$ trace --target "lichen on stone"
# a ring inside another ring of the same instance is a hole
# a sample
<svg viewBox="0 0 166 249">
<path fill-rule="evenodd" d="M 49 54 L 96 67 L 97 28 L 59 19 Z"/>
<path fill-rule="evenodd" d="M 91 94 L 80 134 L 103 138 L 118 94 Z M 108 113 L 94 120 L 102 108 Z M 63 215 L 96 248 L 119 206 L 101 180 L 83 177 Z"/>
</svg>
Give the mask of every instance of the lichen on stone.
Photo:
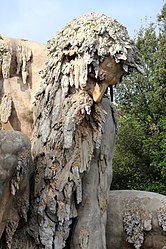
<svg viewBox="0 0 166 249">
<path fill-rule="evenodd" d="M 123 218 L 124 228 L 125 232 L 126 230 L 127 236 L 127 241 L 132 244 L 134 245 L 135 249 L 140 249 L 142 244 L 143 244 L 144 239 L 143 226 L 139 212 L 135 213 L 128 212 L 127 214 L 126 212 Z"/>
<path fill-rule="evenodd" d="M 166 204 L 162 204 L 164 205 L 162 206 L 157 210 L 157 214 L 159 225 L 159 227 L 160 225 L 165 233 L 166 231 Z"/>
<path fill-rule="evenodd" d="M 138 199 L 133 200 L 135 201 L 128 201 L 124 210 L 123 221 L 123 226 L 125 231 L 127 235 L 126 239 L 129 243 L 133 244 L 135 249 L 140 249 L 144 241 L 145 237 L 145 232 L 147 232 L 151 230 L 152 228 L 152 216 L 150 212 L 148 213 L 146 210 L 146 206 L 145 208 L 143 204 L 140 207 L 140 203 Z"/>
</svg>

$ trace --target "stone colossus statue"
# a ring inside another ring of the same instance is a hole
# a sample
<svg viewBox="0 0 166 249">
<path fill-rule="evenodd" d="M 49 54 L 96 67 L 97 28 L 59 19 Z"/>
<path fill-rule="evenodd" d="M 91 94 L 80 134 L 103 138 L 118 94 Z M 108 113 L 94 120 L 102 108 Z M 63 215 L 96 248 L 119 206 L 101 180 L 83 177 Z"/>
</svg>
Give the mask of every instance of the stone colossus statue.
<svg viewBox="0 0 166 249">
<path fill-rule="evenodd" d="M 140 56 L 134 44 L 130 39 L 125 28 L 115 20 L 104 15 L 92 13 L 76 19 L 59 32 L 56 37 L 48 42 L 48 55 L 46 67 L 43 72 L 42 79 L 43 83 L 39 90 L 40 75 L 38 71 L 43 69 L 46 58 L 46 45 L 19 39 L 9 38 L 2 36 L 0 40 L 0 130 L 0 161 L 0 249 L 19 249 L 63 248 L 78 249 L 82 248 L 99 249 L 107 248 L 140 249 L 141 247 L 157 249 L 165 248 L 166 242 L 166 197 L 158 194 L 138 191 L 109 191 L 112 177 L 112 163 L 113 151 L 116 129 L 116 115 L 107 89 L 119 82 L 124 75 L 135 69 L 142 71 L 140 64 Z M 24 132 L 33 142 L 33 159 L 32 161 L 30 140 L 18 130 Z M 35 106 L 33 111 L 34 95 L 37 89 Z M 32 128 L 33 112 L 35 121 Z M 4 130 L 13 129 L 18 131 L 4 131 Z"/>
<path fill-rule="evenodd" d="M 127 32 L 126 28 L 113 19 L 102 14 L 90 13 L 74 20 L 64 28 L 52 39 L 48 43 L 48 57 L 46 67 L 43 71 L 42 77 L 44 81 L 36 95 L 34 111 L 33 155 L 35 159 L 36 167 L 35 185 L 34 189 L 33 216 L 31 230 L 31 234 L 34 238 L 36 244 L 48 249 L 54 248 L 59 249 L 65 248 L 80 249 L 106 249 L 106 238 L 105 233 L 109 192 L 112 176 L 112 164 L 113 150 L 116 131 L 116 119 L 110 96 L 106 93 L 108 87 L 121 81 L 122 77 L 135 69 L 142 72 L 139 52 Z"/>
</svg>

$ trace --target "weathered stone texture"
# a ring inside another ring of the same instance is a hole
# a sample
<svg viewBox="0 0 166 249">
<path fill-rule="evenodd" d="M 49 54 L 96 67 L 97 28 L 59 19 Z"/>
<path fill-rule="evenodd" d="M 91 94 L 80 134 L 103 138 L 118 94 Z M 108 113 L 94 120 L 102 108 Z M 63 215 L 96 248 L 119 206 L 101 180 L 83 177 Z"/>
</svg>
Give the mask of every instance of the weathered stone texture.
<svg viewBox="0 0 166 249">
<path fill-rule="evenodd" d="M 114 248 L 115 249 L 123 248 L 124 249 L 133 249 L 131 248 L 139 249 L 143 248 L 148 249 L 162 249 L 166 244 L 166 233 L 165 229 L 166 213 L 166 196 L 160 195 L 160 194 L 142 191 L 137 191 L 124 190 L 120 191 L 110 191 L 110 201 L 108 210 L 107 231 L 107 248 L 110 249 Z"/>
<path fill-rule="evenodd" d="M 110 96 L 106 93 L 108 88 L 120 81 L 123 76 L 135 69 L 142 72 L 140 54 L 127 32 L 126 28 L 113 19 L 101 14 L 91 13 L 76 19 L 57 33 L 56 37 L 47 42 L 48 56 L 46 60 L 46 46 L 22 40 L 11 39 L 3 37 L 0 41 L 0 115 L 2 128 L 20 130 L 32 138 L 32 151 L 35 167 L 31 197 L 31 207 L 27 221 L 27 214 L 29 207 L 29 172 L 30 154 L 24 155 L 24 147 L 29 154 L 29 147 L 24 145 L 24 139 L 19 142 L 21 147 L 17 146 L 18 133 L 2 131 L 2 144 L 4 158 L 1 158 L 2 162 L 10 154 L 9 161 L 3 169 L 5 173 L 2 178 L 2 186 L 7 186 L 2 191 L 2 197 L 6 190 L 8 195 L 3 199 L 9 214 L 9 222 L 2 223 L 1 234 L 2 245 L 9 248 L 34 249 L 61 249 L 65 248 L 80 249 L 106 249 L 108 243 L 106 235 L 106 226 L 110 184 L 112 179 L 112 164 L 113 150 L 117 125 L 115 111 L 112 105 Z M 132 229 L 132 222 L 128 213 L 124 216 L 125 228 L 129 237 L 128 226 Z M 161 228 L 165 229 L 165 219 L 163 215 L 163 208 L 158 213 Z M 148 231 L 151 227 L 149 215 L 143 227 Z M 16 212 L 13 216 L 13 208 L 7 208 L 12 202 L 16 207 Z M 142 237 L 142 227 L 139 225 L 139 231 Z M 7 214 L 2 211 L 2 220 Z M 32 136 L 32 123 L 34 117 L 33 132 Z M 9 136 L 7 140 L 3 140 L 5 136 Z M 41 70 L 41 76 L 37 73 Z M 142 243 L 141 238 L 137 242 Z M 133 241 L 132 235 L 129 240 Z"/>
<path fill-rule="evenodd" d="M 102 101 L 102 106 L 105 112 L 107 113 L 105 119 L 104 131 L 100 148 L 94 151 L 94 155 L 92 159 L 89 172 L 84 176 L 82 180 L 83 198 L 81 203 L 78 209 L 78 213 L 72 233 L 72 238 L 71 249 L 82 249 L 86 248 L 91 249 L 102 249 L 106 248 L 106 236 L 105 238 L 106 230 L 107 211 L 109 200 L 109 189 L 112 179 L 112 162 L 114 146 L 116 130 L 116 125 L 114 121 L 115 117 L 113 109 L 110 102 L 110 98 L 104 97 Z"/>
<path fill-rule="evenodd" d="M 73 243 L 71 247 L 91 249 L 96 248 L 106 248 L 105 235 L 106 212 L 108 203 L 108 193 L 111 182 L 111 163 L 115 133 L 115 119 L 112 115 L 111 103 L 105 103 L 104 106 L 100 103 L 108 87 L 119 82 L 124 74 L 128 73 L 134 69 L 141 70 L 139 53 L 133 42 L 129 37 L 126 28 L 113 19 L 102 14 L 90 13 L 90 14 L 77 18 L 55 35 L 57 36 L 48 42 L 48 60 L 42 75 L 44 81 L 36 95 L 36 100 L 34 110 L 35 117 L 33 139 L 33 151 L 36 162 L 35 191 L 34 214 L 37 223 L 32 226 L 32 234 L 37 244 L 44 248 L 47 245 L 50 249 L 54 247 L 60 249 L 64 248 L 74 221 L 77 215 L 79 205 L 82 215 L 78 217 L 79 226 L 75 228 L 74 233 L 79 235 L 79 240 L 86 240 L 86 244 L 79 244 L 76 240 L 77 236 L 73 236 Z M 87 225 L 87 229 L 85 237 L 79 233 L 79 228 L 85 230 L 86 216 L 86 207 L 83 200 L 89 198 L 91 203 L 95 203 L 97 205 L 89 205 L 89 213 L 92 214 L 96 211 L 96 219 Z M 99 237 L 92 232 L 94 227 L 99 227 L 98 233 Z M 110 133 L 109 126 L 113 128 L 114 132 Z M 91 188 L 95 190 L 91 196 Z M 106 104 L 107 110 L 104 109 Z M 91 183 L 88 182 L 93 179 Z"/>
<path fill-rule="evenodd" d="M 27 222 L 28 216 L 30 193 L 30 176 L 32 173 L 33 168 L 32 166 L 31 151 L 31 147 L 29 139 L 26 136 L 19 132 L 13 131 L 0 131 L 0 248 L 10 249 L 12 245 L 12 241 L 14 234 L 20 224 Z"/>
<path fill-rule="evenodd" d="M 3 36 L 0 40 L 0 118 L 1 128 L 8 130 L 16 130 L 21 131 L 31 137 L 32 133 L 33 113 L 33 108 L 34 96 L 37 89 L 38 89 L 41 82 L 41 78 L 39 72 L 44 66 L 46 59 L 46 46 L 38 43 L 25 40 L 9 38 Z"/>
</svg>

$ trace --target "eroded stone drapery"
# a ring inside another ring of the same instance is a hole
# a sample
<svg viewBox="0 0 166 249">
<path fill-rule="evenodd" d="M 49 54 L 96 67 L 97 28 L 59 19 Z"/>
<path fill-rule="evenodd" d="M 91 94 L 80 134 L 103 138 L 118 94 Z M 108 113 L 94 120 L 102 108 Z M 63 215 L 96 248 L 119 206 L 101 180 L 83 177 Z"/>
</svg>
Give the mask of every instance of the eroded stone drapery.
<svg viewBox="0 0 166 249">
<path fill-rule="evenodd" d="M 83 193 L 82 201 L 77 210 L 78 214 L 72 231 L 72 238 L 70 248 L 75 249 L 82 249 L 86 248 L 90 249 L 101 248 L 106 248 L 106 231 L 105 231 L 107 216 L 107 211 L 109 200 L 109 192 L 112 176 L 112 165 L 113 151 L 115 139 L 116 129 L 116 125 L 114 121 L 115 115 L 114 110 L 110 101 L 109 97 L 104 96 L 101 103 L 102 107 L 106 114 L 104 128 L 104 132 L 102 136 L 101 144 L 99 149 L 94 149 L 93 156 L 91 160 L 90 169 L 88 173 L 84 175 L 82 179 Z"/>
<path fill-rule="evenodd" d="M 11 116 L 12 110 L 12 99 L 10 95 L 4 95 L 2 98 L 0 106 L 0 121 L 3 123 L 7 123 L 10 116 Z"/>
<path fill-rule="evenodd" d="M 31 78 L 30 80 L 31 73 L 32 53 L 31 49 L 27 46 L 25 46 L 15 39 L 5 38 L 0 40 L 0 125 L 0 129 L 5 129 L 3 124 L 7 124 L 6 127 L 12 127 L 10 123 L 10 126 L 8 122 L 11 116 L 15 116 L 16 120 L 16 110 L 12 111 L 15 107 L 12 97 L 14 96 L 16 102 L 16 96 L 13 82 L 17 81 L 18 88 L 24 88 L 24 92 L 29 83 L 31 86 Z M 16 125 L 16 122 L 19 123 L 18 121 L 13 121 L 11 118 L 14 128 L 20 125 Z M 20 126 L 16 129 L 20 130 Z"/>
<path fill-rule="evenodd" d="M 100 69 L 100 65 L 107 57 L 111 57 L 118 64 L 123 68 L 124 72 L 129 73 L 134 67 L 141 72 L 140 59 L 138 51 L 128 35 L 126 28 L 113 19 L 101 14 L 90 13 L 90 14 L 77 18 L 58 33 L 55 38 L 48 42 L 48 59 L 46 67 L 43 73 L 44 83 L 36 95 L 36 101 L 34 111 L 35 120 L 34 127 L 33 151 L 36 162 L 35 195 L 33 214 L 37 221 L 31 220 L 31 234 L 35 239 L 36 243 L 46 248 L 56 248 L 60 249 L 64 248 L 69 235 L 72 222 L 77 215 L 77 204 L 81 205 L 84 194 L 82 189 L 83 177 L 97 166 L 97 179 L 103 174 L 96 188 L 98 189 L 96 199 L 101 213 L 97 216 L 98 223 L 103 208 L 104 218 L 106 222 L 106 210 L 108 199 L 108 193 L 111 181 L 111 164 L 108 166 L 108 159 L 100 155 L 101 144 L 105 130 L 105 121 L 108 115 L 107 111 L 103 107 L 101 103 L 95 103 L 92 95 L 88 93 L 87 86 L 90 78 L 93 85 L 100 81 L 100 86 L 105 83 L 107 76 L 107 72 Z M 106 248 L 105 237 L 105 231 L 100 238 L 100 248 Z M 92 243 L 86 242 L 86 248 L 92 249 Z M 94 161 L 97 154 L 104 159 Z M 112 135 L 112 142 L 114 141 L 115 129 Z M 106 186 L 103 179 L 107 179 Z M 90 230 L 87 234 L 94 233 Z M 101 226 L 105 226 L 104 220 Z M 85 248 L 81 244 L 79 248 Z"/>
<path fill-rule="evenodd" d="M 4 111 L 0 112 L 4 117 L 6 114 L 10 115 L 7 123 L 0 122 L 0 129 L 11 130 L 16 130 L 21 131 L 29 137 L 32 138 L 33 109 L 34 95 L 39 88 L 41 81 L 41 77 L 39 71 L 44 68 L 47 55 L 46 49 L 46 45 L 39 43 L 26 40 L 13 38 L 2 36 L 0 40 L 0 105 Z M 8 105 L 9 108 L 8 111 L 4 104 L 4 99 L 6 103 L 6 98 L 12 98 L 12 109 L 10 110 L 11 105 Z M 7 60 L 11 55 L 11 63 L 7 62 Z M 2 72 L 2 65 L 3 67 L 3 75 Z M 1 105 L 2 102 L 3 108 Z"/>
<path fill-rule="evenodd" d="M 44 246 L 49 245 L 52 249 L 54 244 L 58 248 L 64 248 L 66 240 L 69 236 L 71 222 L 73 218 L 77 216 L 76 206 L 82 201 L 82 183 L 81 179 L 84 173 L 89 171 L 91 161 L 93 156 L 94 148 L 99 148 L 101 143 L 103 124 L 105 117 L 99 105 L 94 106 L 94 113 L 89 116 L 86 111 L 85 107 L 86 103 L 91 106 L 92 99 L 90 97 L 87 93 L 80 91 L 65 100 L 60 108 L 60 114 L 55 121 L 59 124 L 55 124 L 51 129 L 51 124 L 49 119 L 45 122 L 36 130 L 36 135 L 39 139 L 36 140 L 33 147 L 33 151 L 40 149 L 37 155 L 39 158 L 37 164 L 38 165 L 36 179 L 35 195 L 38 208 L 37 211 L 37 216 L 40 217 L 39 224 L 39 231 L 41 243 Z M 74 192 L 76 189 L 76 204 L 75 201 Z M 40 147 L 41 143 L 43 146 L 43 152 Z M 46 133 L 47 130 L 50 134 Z M 48 193 L 48 187 L 49 189 L 49 196 Z M 94 129 L 92 134 L 93 127 Z"/>
<path fill-rule="evenodd" d="M 22 78 L 23 84 L 26 84 L 27 83 L 27 79 L 30 73 L 29 68 L 32 58 L 32 51 L 27 47 L 19 45 L 13 42 L 9 42 L 8 44 L 5 43 L 4 45 L 2 42 L 0 52 L 1 53 L 0 62 L 0 74 L 2 78 L 6 79 L 11 77 L 17 75 L 21 74 Z"/>
</svg>

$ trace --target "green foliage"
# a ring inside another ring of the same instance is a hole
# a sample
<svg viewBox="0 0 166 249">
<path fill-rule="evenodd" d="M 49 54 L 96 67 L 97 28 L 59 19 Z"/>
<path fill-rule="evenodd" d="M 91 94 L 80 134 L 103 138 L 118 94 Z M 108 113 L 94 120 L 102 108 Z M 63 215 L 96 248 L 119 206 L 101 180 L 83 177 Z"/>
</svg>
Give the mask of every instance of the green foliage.
<svg viewBox="0 0 166 249">
<path fill-rule="evenodd" d="M 159 16 L 156 24 L 151 23 L 147 28 L 141 28 L 137 36 L 136 43 L 144 59 L 144 63 L 145 73 L 142 75 L 136 72 L 124 79 L 122 83 L 117 86 L 116 91 L 116 101 L 119 112 L 119 119 L 120 131 L 118 136 L 113 164 L 114 176 L 113 178 L 112 189 L 138 189 L 150 191 L 154 191 L 159 193 L 166 194 L 166 119 L 165 115 L 166 111 L 166 4 L 165 4 Z"/>
</svg>

